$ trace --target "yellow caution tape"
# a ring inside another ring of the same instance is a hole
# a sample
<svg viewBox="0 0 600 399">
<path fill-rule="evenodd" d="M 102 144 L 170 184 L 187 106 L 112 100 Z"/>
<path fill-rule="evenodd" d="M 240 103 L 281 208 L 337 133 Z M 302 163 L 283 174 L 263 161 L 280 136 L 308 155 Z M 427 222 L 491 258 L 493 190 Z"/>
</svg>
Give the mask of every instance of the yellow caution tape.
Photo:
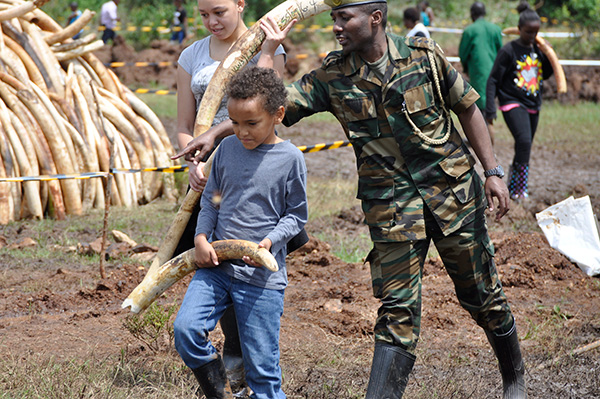
<svg viewBox="0 0 600 399">
<path fill-rule="evenodd" d="M 147 94 L 166 95 L 177 95 L 176 91 L 165 90 L 157 89 L 153 89 L 139 88 L 137 89 L 132 89 L 133 92 L 139 94 Z"/>
<path fill-rule="evenodd" d="M 157 31 L 159 33 L 168 34 L 168 33 L 181 31 L 183 28 L 179 26 L 170 27 L 165 25 L 157 26 L 143 26 L 139 27 L 130 25 L 125 27 L 118 26 L 113 30 L 116 32 L 134 32 L 138 31 L 145 32 Z M 461 34 L 463 30 L 462 27 L 466 26 L 471 22 L 467 20 L 463 20 L 460 22 L 438 21 L 437 26 L 428 26 L 427 29 L 432 32 L 440 32 Z M 327 26 L 313 25 L 308 26 L 301 24 L 296 24 L 291 30 L 295 32 L 318 32 L 331 33 L 333 29 L 332 25 Z M 541 32 L 541 36 L 547 35 L 553 37 L 569 37 L 580 36 L 580 33 L 572 32 Z M 560 22 L 556 19 L 549 20 L 547 17 L 541 17 L 541 22 L 545 24 L 549 22 L 554 25 L 561 25 L 568 28 L 572 25 L 567 21 Z M 190 18 L 188 30 L 207 31 L 203 25 L 195 25 L 195 20 Z M 394 32 L 403 34 L 407 31 L 402 25 L 396 25 L 391 27 Z M 101 25 L 97 27 L 97 31 L 104 31 L 105 27 Z M 91 27 L 85 27 L 84 30 L 91 30 Z M 512 9 L 511 12 L 516 14 L 516 10 Z M 250 21 L 249 25 L 254 24 L 254 21 Z M 593 34 L 598 34 L 598 32 L 593 32 Z"/>
<path fill-rule="evenodd" d="M 342 147 L 351 146 L 350 141 L 338 141 L 331 143 L 324 143 L 308 146 L 298 146 L 299 150 L 304 153 L 311 153 L 325 150 L 341 148 Z"/>
<path fill-rule="evenodd" d="M 109 172 L 84 172 L 86 173 L 72 174 L 59 174 L 53 175 L 31 176 L 22 177 L 4 178 L 0 178 L 0 182 L 15 182 L 38 181 L 60 180 L 75 179 L 87 179 L 99 177 L 104 177 L 108 176 Z"/>
<path fill-rule="evenodd" d="M 178 166 L 160 167 L 155 167 L 135 169 L 122 169 L 114 168 L 107 172 L 87 172 L 75 174 L 62 174 L 50 175 L 0 178 L 0 183 L 5 182 L 16 182 L 41 181 L 75 179 L 88 179 L 100 177 L 106 177 L 110 174 L 123 174 L 145 172 L 154 172 L 169 173 L 184 172 L 188 170 L 187 164 Z M 351 146 L 350 141 L 337 141 L 330 143 L 322 143 L 309 146 L 298 146 L 297 148 L 304 153 L 309 153 Z"/>
</svg>

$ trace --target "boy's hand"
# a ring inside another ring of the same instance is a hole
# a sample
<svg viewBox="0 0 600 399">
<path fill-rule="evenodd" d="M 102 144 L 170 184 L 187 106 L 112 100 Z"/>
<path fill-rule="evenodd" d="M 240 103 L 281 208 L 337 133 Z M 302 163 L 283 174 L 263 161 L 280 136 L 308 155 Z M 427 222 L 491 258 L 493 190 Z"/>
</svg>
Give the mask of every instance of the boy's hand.
<svg viewBox="0 0 600 399">
<path fill-rule="evenodd" d="M 261 248 L 264 248 L 270 251 L 272 244 L 271 240 L 267 238 L 265 238 L 257 245 Z M 256 267 L 262 267 L 262 265 L 253 261 L 250 257 L 246 256 L 245 256 L 241 259 L 247 264 Z"/>
<path fill-rule="evenodd" d="M 196 236 L 194 241 L 195 243 L 195 263 L 198 268 L 209 268 L 214 267 L 219 265 L 217 254 L 212 246 L 207 240 L 205 234 L 201 234 Z"/>
</svg>

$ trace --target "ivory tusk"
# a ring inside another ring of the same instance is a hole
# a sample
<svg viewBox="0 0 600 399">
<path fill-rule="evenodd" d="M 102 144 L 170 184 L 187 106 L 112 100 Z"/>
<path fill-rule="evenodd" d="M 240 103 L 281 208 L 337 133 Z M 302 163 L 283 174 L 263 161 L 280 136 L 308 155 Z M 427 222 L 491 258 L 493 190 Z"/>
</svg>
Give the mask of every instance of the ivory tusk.
<svg viewBox="0 0 600 399">
<path fill-rule="evenodd" d="M 49 45 L 61 42 L 66 39 L 71 38 L 74 36 L 90 22 L 96 13 L 87 9 L 85 9 L 79 18 L 71 24 L 60 31 L 44 37 L 45 42 Z"/>
<path fill-rule="evenodd" d="M 131 307 L 132 313 L 139 313 L 143 311 L 156 299 L 175 283 L 184 277 L 197 269 L 195 262 L 195 250 L 193 248 L 166 262 L 158 268 L 150 269 L 142 281 L 123 302 L 122 308 Z M 258 244 L 244 240 L 221 240 L 212 243 L 219 260 L 240 259 L 246 255 L 259 264 L 272 271 L 278 271 L 278 266 L 276 260 L 270 252 L 264 248 L 259 248 Z"/>
<path fill-rule="evenodd" d="M 76 58 L 81 56 L 81 55 L 101 49 L 105 45 L 101 40 L 97 40 L 89 44 L 80 46 L 75 48 L 68 51 L 58 51 L 54 53 L 58 61 L 64 61 Z"/>
<path fill-rule="evenodd" d="M 67 43 L 57 44 L 51 46 L 51 50 L 56 53 L 66 52 L 71 51 L 80 47 L 91 43 L 95 40 L 97 35 L 95 33 L 91 33 L 83 37 L 72 41 Z"/>
</svg>

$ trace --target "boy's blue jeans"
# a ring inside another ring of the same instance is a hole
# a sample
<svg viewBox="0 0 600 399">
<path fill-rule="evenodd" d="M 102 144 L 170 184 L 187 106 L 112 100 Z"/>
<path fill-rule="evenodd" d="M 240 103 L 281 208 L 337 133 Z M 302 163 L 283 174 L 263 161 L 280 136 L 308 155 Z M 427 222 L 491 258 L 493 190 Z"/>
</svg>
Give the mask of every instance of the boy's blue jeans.
<svg viewBox="0 0 600 399">
<path fill-rule="evenodd" d="M 218 268 L 197 269 L 189 286 L 174 324 L 175 345 L 176 349 L 188 367 L 195 369 L 215 359 L 217 351 L 209 340 L 209 332 L 213 330 L 227 307 L 233 304 L 235 310 L 243 353 L 244 365 L 246 372 L 246 381 L 253 392 L 252 398 L 261 399 L 282 399 L 287 398 L 281 389 L 281 376 L 279 344 L 280 319 L 283 313 L 284 290 L 273 290 L 254 286 L 231 277 Z"/>
</svg>

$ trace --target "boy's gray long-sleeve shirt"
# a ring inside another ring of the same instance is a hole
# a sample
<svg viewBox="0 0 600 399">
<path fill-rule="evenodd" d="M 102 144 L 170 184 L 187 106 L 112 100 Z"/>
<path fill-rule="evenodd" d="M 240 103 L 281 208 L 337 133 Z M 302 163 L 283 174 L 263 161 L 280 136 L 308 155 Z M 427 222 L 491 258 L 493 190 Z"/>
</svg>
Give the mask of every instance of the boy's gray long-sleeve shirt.
<svg viewBox="0 0 600 399">
<path fill-rule="evenodd" d="M 234 135 L 223 140 L 215 155 L 210 175 L 201 200 L 201 211 L 198 218 L 196 234 L 206 234 L 210 241 L 228 239 L 242 239 L 258 243 L 268 237 L 272 242 L 271 251 L 278 263 L 280 270 L 274 273 L 262 267 L 258 268 L 246 265 L 242 261 L 222 262 L 219 266 L 231 276 L 251 284 L 271 289 L 284 289 L 287 285 L 287 275 L 285 267 L 286 247 L 287 242 L 301 231 L 308 218 L 308 211 L 306 195 L 306 168 L 303 155 L 290 141 L 270 145 L 264 144 L 252 150 L 247 150 Z"/>
</svg>

